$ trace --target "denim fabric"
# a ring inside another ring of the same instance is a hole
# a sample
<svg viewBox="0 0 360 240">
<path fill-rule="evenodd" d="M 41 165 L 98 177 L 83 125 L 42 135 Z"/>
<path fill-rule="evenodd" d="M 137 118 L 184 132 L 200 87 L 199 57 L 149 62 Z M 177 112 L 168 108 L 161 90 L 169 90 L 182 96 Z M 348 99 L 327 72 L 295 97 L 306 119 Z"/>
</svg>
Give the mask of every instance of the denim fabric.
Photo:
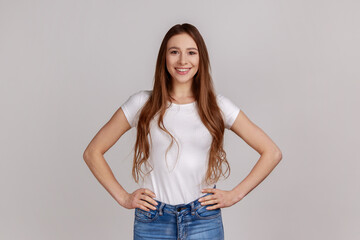
<svg viewBox="0 0 360 240">
<path fill-rule="evenodd" d="M 150 209 L 150 212 L 137 208 L 135 209 L 134 230 L 134 240 L 162 239 L 185 240 L 197 240 L 201 239 L 222 240 L 224 239 L 224 231 L 221 212 L 220 208 L 213 210 L 206 210 L 206 208 L 212 205 L 206 205 L 202 206 L 197 198 L 196 200 L 187 204 L 171 205 L 156 200 L 158 204 L 155 210 Z M 202 196 L 206 196 L 213 193 L 208 193 Z"/>
</svg>

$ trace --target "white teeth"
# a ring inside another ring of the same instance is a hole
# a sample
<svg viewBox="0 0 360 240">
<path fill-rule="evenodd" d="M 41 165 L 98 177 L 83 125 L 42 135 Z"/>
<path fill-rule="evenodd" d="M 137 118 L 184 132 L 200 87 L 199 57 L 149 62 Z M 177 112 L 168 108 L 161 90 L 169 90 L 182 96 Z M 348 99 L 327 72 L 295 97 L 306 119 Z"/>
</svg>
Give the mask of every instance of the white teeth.
<svg viewBox="0 0 360 240">
<path fill-rule="evenodd" d="M 176 69 L 177 71 L 184 72 L 188 71 L 190 69 Z"/>
</svg>

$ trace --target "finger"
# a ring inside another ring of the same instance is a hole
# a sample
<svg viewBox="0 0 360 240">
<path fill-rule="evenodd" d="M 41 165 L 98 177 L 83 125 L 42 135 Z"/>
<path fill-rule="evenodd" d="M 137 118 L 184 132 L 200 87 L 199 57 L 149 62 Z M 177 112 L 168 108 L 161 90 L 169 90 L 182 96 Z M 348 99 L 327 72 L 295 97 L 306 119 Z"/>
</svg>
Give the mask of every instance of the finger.
<svg viewBox="0 0 360 240">
<path fill-rule="evenodd" d="M 218 200 L 216 199 L 212 199 L 214 200 L 209 200 L 201 203 L 201 205 L 212 205 L 218 203 Z"/>
<path fill-rule="evenodd" d="M 205 193 L 205 192 L 208 193 L 213 193 L 215 189 L 213 188 L 208 188 L 200 190 Z"/>
<path fill-rule="evenodd" d="M 158 209 L 154 206 L 145 201 L 141 201 L 141 204 L 147 208 L 150 209 L 155 210 Z"/>
<path fill-rule="evenodd" d="M 208 207 L 206 207 L 206 210 L 214 210 L 220 208 L 220 205 L 218 204 Z"/>
<path fill-rule="evenodd" d="M 150 197 L 146 195 L 141 195 L 143 196 L 142 199 L 152 204 L 152 205 L 156 205 L 155 206 L 159 204 L 155 201 L 155 200 Z"/>
<path fill-rule="evenodd" d="M 150 211 L 148 208 L 143 205 L 139 204 L 138 203 L 137 208 L 139 208 L 145 211 Z"/>
<path fill-rule="evenodd" d="M 158 205 L 158 204 L 154 199 L 147 195 L 146 195 L 143 194 L 139 196 L 139 199 L 146 201 L 154 205 Z"/>
<path fill-rule="evenodd" d="M 144 189 L 144 192 L 143 193 L 150 196 L 154 198 L 156 197 L 155 192 L 154 194 L 151 190 L 147 189 Z"/>
<path fill-rule="evenodd" d="M 199 202 L 204 202 L 215 198 L 214 195 L 209 195 L 204 197 L 203 197 L 199 199 Z"/>
</svg>

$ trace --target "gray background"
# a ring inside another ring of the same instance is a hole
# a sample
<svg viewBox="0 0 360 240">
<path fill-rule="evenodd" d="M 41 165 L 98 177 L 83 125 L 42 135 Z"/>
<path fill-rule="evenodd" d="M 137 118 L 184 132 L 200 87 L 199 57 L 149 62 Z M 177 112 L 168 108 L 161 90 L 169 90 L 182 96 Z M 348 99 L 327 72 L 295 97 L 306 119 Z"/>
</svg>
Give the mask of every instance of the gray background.
<svg viewBox="0 0 360 240">
<path fill-rule="evenodd" d="M 279 145 L 284 159 L 267 178 L 241 201 L 232 207 L 222 209 L 226 239 L 268 240 L 337 239 L 354 240 L 360 237 L 360 226 L 359 150 L 359 90 L 360 22 L 358 1 L 283 0 L 213 1 L 73 1 L 66 0 L 48 1 L 0 1 L 0 64 L 1 144 L 0 181 L 1 187 L 0 210 L 0 239 L 132 239 L 133 211 L 120 207 L 96 180 L 82 159 L 84 149 L 96 133 L 131 94 L 142 89 L 152 89 L 155 62 L 160 44 L 166 32 L 174 24 L 188 22 L 194 24 L 200 31 L 208 46 L 216 91 L 230 98 Z M 225 147 L 232 169 L 231 177 L 218 183 L 218 188 L 230 190 L 246 176 L 260 156 L 232 131 L 226 131 Z M 132 128 L 104 155 L 119 182 L 131 193 L 137 186 L 131 178 L 132 149 L 136 130 Z"/>
</svg>

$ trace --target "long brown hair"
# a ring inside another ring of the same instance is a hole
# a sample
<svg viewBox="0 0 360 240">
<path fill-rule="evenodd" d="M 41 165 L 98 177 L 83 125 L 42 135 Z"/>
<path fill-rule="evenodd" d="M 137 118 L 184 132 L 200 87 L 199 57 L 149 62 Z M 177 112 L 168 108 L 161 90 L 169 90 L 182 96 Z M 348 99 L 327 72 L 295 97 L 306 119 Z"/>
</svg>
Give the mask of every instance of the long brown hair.
<svg viewBox="0 0 360 240">
<path fill-rule="evenodd" d="M 198 71 L 194 76 L 192 87 L 192 91 L 198 106 L 198 112 L 201 120 L 212 136 L 212 141 L 209 153 L 209 158 L 208 167 L 205 178 L 206 184 L 216 183 L 221 176 L 229 177 L 230 171 L 230 167 L 226 157 L 226 153 L 223 148 L 223 144 L 225 125 L 219 108 L 217 104 L 216 97 L 210 72 L 211 68 L 207 49 L 204 40 L 196 27 L 188 23 L 178 24 L 169 29 L 164 38 L 159 49 L 156 66 L 152 93 L 147 101 L 144 105 L 139 116 L 137 128 L 137 135 L 134 154 L 132 174 L 135 181 L 139 183 L 139 177 L 143 173 L 142 164 L 146 164 L 149 157 L 149 146 L 148 134 L 151 142 L 150 126 L 150 122 L 156 114 L 159 114 L 157 126 L 171 136 L 171 143 L 168 148 L 167 151 L 171 148 L 174 140 L 173 136 L 165 127 L 163 123 L 163 117 L 167 107 L 167 103 L 170 98 L 169 92 L 172 88 L 172 83 L 171 76 L 167 70 L 166 65 L 166 50 L 168 41 L 172 36 L 183 33 L 190 35 L 197 44 L 199 55 L 199 66 Z M 223 163 L 226 167 L 225 173 L 222 168 Z"/>
</svg>

